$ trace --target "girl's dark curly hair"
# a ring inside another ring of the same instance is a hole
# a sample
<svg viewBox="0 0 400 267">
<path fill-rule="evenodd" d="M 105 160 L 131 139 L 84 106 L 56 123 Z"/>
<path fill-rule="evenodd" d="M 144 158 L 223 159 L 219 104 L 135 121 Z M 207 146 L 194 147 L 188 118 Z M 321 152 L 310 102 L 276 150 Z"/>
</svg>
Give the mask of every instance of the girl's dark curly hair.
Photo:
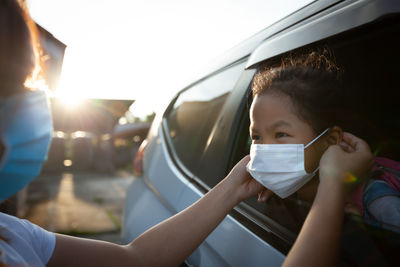
<svg viewBox="0 0 400 267">
<path fill-rule="evenodd" d="M 262 66 L 254 78 L 252 86 L 253 97 L 262 94 L 283 94 L 289 96 L 297 113 L 299 118 L 310 124 L 315 133 L 318 133 L 329 127 L 336 125 L 344 128 L 348 123 L 344 121 L 344 115 L 347 105 L 344 100 L 344 89 L 342 85 L 340 77 L 342 73 L 339 67 L 335 64 L 332 53 L 328 49 L 324 49 L 300 55 L 290 55 L 284 58 L 279 66 L 271 67 Z"/>
</svg>

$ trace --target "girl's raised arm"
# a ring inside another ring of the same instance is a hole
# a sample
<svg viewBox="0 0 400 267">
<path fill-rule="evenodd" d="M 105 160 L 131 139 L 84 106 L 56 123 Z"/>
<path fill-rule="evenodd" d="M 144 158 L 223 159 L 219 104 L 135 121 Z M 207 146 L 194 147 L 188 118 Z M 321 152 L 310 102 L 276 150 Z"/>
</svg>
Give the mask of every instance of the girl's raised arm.
<svg viewBox="0 0 400 267">
<path fill-rule="evenodd" d="M 329 147 L 322 157 L 320 163 L 320 182 L 314 202 L 301 231 L 295 243 L 282 266 L 336 266 L 337 262 L 343 215 L 344 204 L 346 195 L 357 185 L 361 182 L 366 173 L 372 167 L 373 157 L 368 145 L 362 140 L 348 133 L 344 133 L 344 144 Z"/>
</svg>

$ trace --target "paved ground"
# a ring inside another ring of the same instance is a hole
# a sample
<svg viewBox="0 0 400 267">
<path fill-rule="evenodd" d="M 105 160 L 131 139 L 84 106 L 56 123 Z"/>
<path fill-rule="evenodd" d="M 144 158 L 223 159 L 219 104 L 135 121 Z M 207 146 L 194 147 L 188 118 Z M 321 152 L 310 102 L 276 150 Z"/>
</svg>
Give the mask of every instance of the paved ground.
<svg viewBox="0 0 400 267">
<path fill-rule="evenodd" d="M 120 230 L 122 213 L 126 190 L 133 178 L 129 173 L 123 172 L 118 172 L 112 175 L 93 173 L 66 173 L 40 176 L 32 182 L 28 188 L 26 203 L 26 211 L 24 217 L 46 229 L 56 232 L 120 243 Z"/>
</svg>

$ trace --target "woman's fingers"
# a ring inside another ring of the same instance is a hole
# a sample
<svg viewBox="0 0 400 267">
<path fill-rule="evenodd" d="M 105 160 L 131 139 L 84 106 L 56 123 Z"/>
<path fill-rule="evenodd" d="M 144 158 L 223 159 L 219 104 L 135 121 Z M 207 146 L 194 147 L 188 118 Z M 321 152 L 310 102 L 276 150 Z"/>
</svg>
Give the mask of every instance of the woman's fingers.
<svg viewBox="0 0 400 267">
<path fill-rule="evenodd" d="M 258 194 L 258 202 L 266 202 L 273 194 L 274 193 L 266 188 L 265 188 L 260 192 Z"/>
<path fill-rule="evenodd" d="M 250 161 L 250 157 L 251 156 L 247 155 L 239 161 L 232 169 L 228 175 L 228 176 L 232 176 L 236 177 L 235 180 L 236 180 L 240 183 L 249 179 L 250 175 L 247 171 L 246 168 L 247 163 Z"/>
</svg>

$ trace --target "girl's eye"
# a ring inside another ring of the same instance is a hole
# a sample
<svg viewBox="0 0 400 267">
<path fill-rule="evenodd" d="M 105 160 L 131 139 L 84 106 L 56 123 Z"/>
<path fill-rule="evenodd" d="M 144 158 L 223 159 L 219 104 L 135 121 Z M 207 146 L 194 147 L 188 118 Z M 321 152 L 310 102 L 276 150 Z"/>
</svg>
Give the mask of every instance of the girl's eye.
<svg viewBox="0 0 400 267">
<path fill-rule="evenodd" d="M 254 141 L 260 140 L 260 136 L 256 135 L 251 135 L 251 139 Z"/>
<path fill-rule="evenodd" d="M 279 132 L 275 134 L 275 138 L 279 138 L 288 137 L 289 135 L 285 133 L 281 132 Z"/>
</svg>

